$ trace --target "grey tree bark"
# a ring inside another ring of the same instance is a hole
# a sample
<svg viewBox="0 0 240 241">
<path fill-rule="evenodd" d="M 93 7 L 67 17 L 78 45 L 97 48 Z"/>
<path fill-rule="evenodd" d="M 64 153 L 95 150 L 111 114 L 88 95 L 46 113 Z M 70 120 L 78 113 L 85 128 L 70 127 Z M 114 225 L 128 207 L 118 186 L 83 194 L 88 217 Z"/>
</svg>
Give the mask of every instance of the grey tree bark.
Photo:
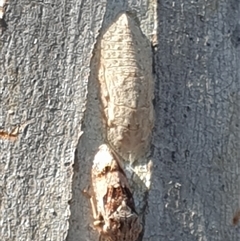
<svg viewBox="0 0 240 241">
<path fill-rule="evenodd" d="M 143 32 L 153 43 L 155 86 L 155 123 L 150 153 L 146 161 L 152 164 L 150 180 L 146 176 L 141 179 L 146 188 L 142 190 L 138 179 L 131 180 L 134 191 L 136 205 L 144 224 L 143 240 L 153 241 L 160 240 L 207 241 L 212 240 L 227 241 L 240 240 L 240 227 L 232 225 L 233 214 L 240 208 L 239 190 L 240 126 L 239 118 L 240 112 L 240 67 L 240 4 L 238 0 L 199 0 L 119 1 L 103 1 L 47 0 L 43 1 L 19 0 L 10 0 L 6 6 L 5 19 L 7 29 L 0 38 L 0 152 L 0 236 L 3 241 L 25 240 L 70 241 L 97 240 L 97 234 L 92 227 L 92 215 L 89 203 L 81 192 L 90 185 L 90 174 L 93 157 L 98 147 L 103 141 L 98 95 L 98 87 L 94 74 L 94 47 L 100 31 L 110 25 L 121 11 L 131 10 L 137 14 Z M 6 136 L 19 124 L 19 133 L 15 131 L 11 136 Z M 149 168 L 140 164 L 139 169 Z"/>
</svg>

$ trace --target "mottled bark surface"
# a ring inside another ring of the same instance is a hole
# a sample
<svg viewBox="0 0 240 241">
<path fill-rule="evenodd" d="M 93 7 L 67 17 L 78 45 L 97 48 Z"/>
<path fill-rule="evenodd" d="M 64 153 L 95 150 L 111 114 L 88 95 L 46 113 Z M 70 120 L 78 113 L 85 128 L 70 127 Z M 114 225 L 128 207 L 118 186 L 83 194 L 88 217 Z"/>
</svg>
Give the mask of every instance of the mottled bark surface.
<svg viewBox="0 0 240 241">
<path fill-rule="evenodd" d="M 240 8 L 239 1 L 189 1 L 182 0 L 178 1 L 160 1 L 157 12 L 158 18 L 158 45 L 155 56 L 157 79 L 155 89 L 155 107 L 157 118 L 153 141 L 154 153 L 153 157 L 154 169 L 148 202 L 149 206 L 145 228 L 145 238 L 152 241 L 159 240 L 217 240 L 226 241 L 239 240 L 240 236 L 239 228 L 234 228 L 231 223 L 234 211 L 239 207 L 239 161 L 240 153 L 239 104 L 240 70 L 239 66 L 240 56 L 240 32 L 239 24 Z"/>
<path fill-rule="evenodd" d="M 239 173 L 240 143 L 239 125 L 240 103 L 239 91 L 240 83 L 240 27 L 239 23 L 240 5 L 238 0 L 205 0 L 151 1 L 107 1 L 74 1 L 52 0 L 40 2 L 28 0 L 10 0 L 4 17 L 8 27 L 0 38 L 0 128 L 7 132 L 11 130 L 18 124 L 29 123 L 19 135 L 16 141 L 0 139 L 0 236 L 3 241 L 27 240 L 69 241 L 97 240 L 97 233 L 91 228 L 92 216 L 89 202 L 80 192 L 90 185 L 90 171 L 93 158 L 98 146 L 104 142 L 101 123 L 95 67 L 94 48 L 100 29 L 108 27 L 119 12 L 126 10 L 135 11 L 144 33 L 151 39 L 151 34 L 155 33 L 154 37 L 155 107 L 156 117 L 152 143 L 151 154 L 146 163 L 151 160 L 153 164 L 150 189 L 148 193 L 139 191 L 139 183 L 135 177 L 133 184 L 137 209 L 144 212 L 145 231 L 143 240 L 153 241 L 160 240 L 207 241 L 212 240 L 227 241 L 240 240 L 240 228 L 231 225 L 234 212 L 240 207 Z M 145 186 L 149 186 L 147 178 L 143 177 L 142 182 Z"/>
<path fill-rule="evenodd" d="M 99 11 L 98 4 L 91 6 L 80 1 L 66 1 L 58 0 L 40 2 L 39 1 L 10 1 L 6 13 L 5 18 L 8 28 L 1 37 L 0 44 L 0 100 L 1 104 L 0 115 L 0 124 L 2 129 L 9 130 L 17 124 L 21 124 L 28 120 L 32 121 L 19 136 L 17 141 L 13 142 L 5 140 L 0 140 L 0 185 L 1 189 L 0 196 L 1 203 L 0 208 L 0 232 L 1 240 L 65 240 L 68 233 L 69 226 L 70 210 L 69 202 L 72 196 L 72 184 L 74 154 L 81 132 L 81 121 L 83 117 L 85 107 L 91 50 L 95 41 L 94 34 L 99 27 L 99 20 L 91 18 Z"/>
</svg>

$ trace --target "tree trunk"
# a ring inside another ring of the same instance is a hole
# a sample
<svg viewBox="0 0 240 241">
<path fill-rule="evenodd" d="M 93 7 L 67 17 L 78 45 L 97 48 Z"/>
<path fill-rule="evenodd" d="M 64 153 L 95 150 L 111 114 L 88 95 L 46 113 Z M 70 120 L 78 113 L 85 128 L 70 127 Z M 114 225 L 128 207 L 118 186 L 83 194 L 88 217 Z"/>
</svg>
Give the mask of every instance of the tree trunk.
<svg viewBox="0 0 240 241">
<path fill-rule="evenodd" d="M 154 97 L 155 121 L 150 154 L 146 157 L 145 164 L 135 164 L 134 171 L 143 169 L 143 176 L 133 175 L 129 181 L 133 187 L 136 206 L 144 225 L 144 232 L 142 240 L 154 241 L 159 240 L 207 241 L 212 240 L 227 241 L 240 240 L 239 226 L 232 226 L 233 215 L 240 207 L 239 195 L 240 121 L 239 95 L 240 59 L 240 4 L 238 0 L 160 1 L 75 1 L 51 0 L 42 2 L 22 0 L 14 1 L 7 2 L 4 19 L 8 27 L 0 38 L 0 168 L 0 236 L 3 241 L 25 240 L 52 241 L 97 240 L 98 234 L 92 227 L 93 218 L 89 202 L 81 191 L 91 185 L 90 175 L 93 158 L 99 145 L 103 144 L 100 106 L 98 97 L 99 89 L 94 72 L 94 53 L 99 34 L 114 22 L 120 12 L 130 10 L 138 17 L 141 29 L 153 44 L 155 86 Z M 150 163 L 152 163 L 150 182 L 148 176 Z"/>
</svg>

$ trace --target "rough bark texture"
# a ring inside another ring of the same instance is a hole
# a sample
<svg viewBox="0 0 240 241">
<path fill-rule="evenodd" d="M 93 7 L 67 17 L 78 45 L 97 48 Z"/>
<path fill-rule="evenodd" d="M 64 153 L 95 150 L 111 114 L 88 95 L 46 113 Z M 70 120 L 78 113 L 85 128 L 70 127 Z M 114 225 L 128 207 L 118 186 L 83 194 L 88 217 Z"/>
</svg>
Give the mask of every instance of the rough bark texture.
<svg viewBox="0 0 240 241">
<path fill-rule="evenodd" d="M 156 118 L 151 149 L 152 153 L 145 164 L 151 161 L 153 165 L 150 185 L 146 175 L 147 171 L 143 170 L 143 176 L 133 177 L 136 205 L 142 216 L 145 229 L 143 240 L 153 241 L 160 240 L 207 241 L 212 240 L 227 241 L 240 240 L 240 227 L 233 227 L 231 223 L 234 212 L 240 208 L 239 170 L 240 148 L 240 95 L 240 64 L 240 4 L 238 0 L 204 0 L 192 1 L 188 0 L 136 1 L 101 1 L 50 0 L 41 2 L 29 0 L 10 0 L 5 15 L 5 20 L 8 27 L 0 38 L 0 127 L 6 131 L 10 131 L 18 124 L 29 123 L 15 141 L 0 139 L 0 236 L 3 241 L 25 240 L 54 241 L 97 240 L 97 232 L 91 228 L 92 216 L 89 202 L 80 192 L 90 185 L 90 171 L 94 155 L 99 145 L 103 144 L 102 130 L 95 69 L 94 47 L 100 30 L 110 25 L 119 12 L 127 10 L 135 11 L 143 31 L 150 39 L 153 32 L 155 83 L 155 106 Z M 139 165 L 138 170 L 147 168 L 147 165 Z"/>
<path fill-rule="evenodd" d="M 240 56 L 240 29 L 239 25 L 240 7 L 240 2 L 236 0 L 219 1 L 189 1 L 182 0 L 178 1 L 160 1 L 157 12 L 158 20 L 158 45 L 155 56 L 155 69 L 157 77 L 155 89 L 155 101 L 156 121 L 153 144 L 154 149 L 153 160 L 154 165 L 152 177 L 152 183 L 148 198 L 149 210 L 146 220 L 145 229 L 145 240 L 192 240 L 217 240 L 226 241 L 239 240 L 240 236 L 239 228 L 234 228 L 231 223 L 234 212 L 240 207 L 239 194 L 239 167 L 240 149 L 239 104 L 240 70 L 239 66 Z"/>
</svg>

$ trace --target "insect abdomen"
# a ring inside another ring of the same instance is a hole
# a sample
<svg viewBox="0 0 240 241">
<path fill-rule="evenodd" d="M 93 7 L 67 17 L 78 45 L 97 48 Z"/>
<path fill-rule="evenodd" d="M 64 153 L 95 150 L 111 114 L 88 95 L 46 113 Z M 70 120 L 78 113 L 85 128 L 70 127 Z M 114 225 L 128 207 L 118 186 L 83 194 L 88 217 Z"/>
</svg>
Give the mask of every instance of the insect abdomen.
<svg viewBox="0 0 240 241">
<path fill-rule="evenodd" d="M 144 153 L 149 145 L 151 133 L 153 125 L 153 104 L 152 106 L 153 90 L 152 57 L 150 44 L 133 19 L 124 13 L 115 21 L 103 35 L 101 42 L 101 52 L 99 74 L 99 79 L 101 90 L 101 98 L 103 105 L 107 129 L 107 138 L 111 146 L 123 157 L 129 159 L 130 156 L 136 159 Z"/>
</svg>

